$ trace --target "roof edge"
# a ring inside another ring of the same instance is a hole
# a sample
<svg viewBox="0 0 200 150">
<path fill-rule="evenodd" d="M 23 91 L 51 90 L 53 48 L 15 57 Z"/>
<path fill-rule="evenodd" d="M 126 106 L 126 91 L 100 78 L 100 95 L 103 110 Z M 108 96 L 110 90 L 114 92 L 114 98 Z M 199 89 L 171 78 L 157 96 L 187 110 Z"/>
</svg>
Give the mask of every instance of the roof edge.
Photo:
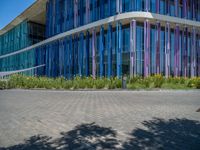
<svg viewBox="0 0 200 150">
<path fill-rule="evenodd" d="M 28 19 L 29 20 L 31 20 L 31 18 L 45 11 L 46 11 L 46 4 L 47 0 L 37 0 L 32 4 L 20 14 L 16 17 L 9 23 L 0 30 L 0 36 L 14 28 L 14 27 L 18 25 L 22 22 Z"/>
</svg>

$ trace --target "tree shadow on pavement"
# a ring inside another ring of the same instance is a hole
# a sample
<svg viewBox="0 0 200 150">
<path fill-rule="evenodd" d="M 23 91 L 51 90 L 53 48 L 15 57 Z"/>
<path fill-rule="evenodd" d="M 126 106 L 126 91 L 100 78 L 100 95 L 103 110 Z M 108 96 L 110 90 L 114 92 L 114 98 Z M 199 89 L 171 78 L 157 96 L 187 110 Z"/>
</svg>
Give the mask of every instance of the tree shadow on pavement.
<svg viewBox="0 0 200 150">
<path fill-rule="evenodd" d="M 109 149 L 132 150 L 186 150 L 200 150 L 200 123 L 199 121 L 184 119 L 174 119 L 166 120 L 158 118 L 155 118 L 152 120 L 142 122 L 143 128 L 137 128 L 132 131 L 129 138 L 124 142 L 118 140 L 117 136 L 117 132 L 111 128 L 99 126 L 94 123 L 84 124 L 79 125 L 74 127 L 71 131 L 61 133 L 61 137 L 56 139 L 52 139 L 51 137 L 39 135 L 33 136 L 26 140 L 21 144 L 16 145 L 5 148 L 0 148 L 0 150 L 62 150 L 96 150 Z"/>
<path fill-rule="evenodd" d="M 198 121 L 191 120 L 185 119 L 174 119 L 166 120 L 158 118 L 154 118 L 153 120 L 147 121 L 142 122 L 142 123 L 146 129 L 140 129 L 140 128 L 133 130 L 131 134 L 131 138 L 126 142 L 122 145 L 124 149 L 133 150 L 131 149 L 138 150 L 169 150 L 200 150 L 200 122 Z"/>
<path fill-rule="evenodd" d="M 0 148 L 0 150 L 57 150 L 55 149 L 64 150 L 86 150 L 107 149 L 118 149 L 119 141 L 116 136 L 117 135 L 116 131 L 111 128 L 103 127 L 99 126 L 94 123 L 89 123 L 91 124 L 82 124 L 77 126 L 72 130 L 68 132 L 62 132 L 61 134 L 61 138 L 55 139 L 53 141 L 51 137 L 36 135 L 38 136 L 34 136 L 27 140 L 22 144 L 20 144 L 13 146 L 5 148 Z"/>
<path fill-rule="evenodd" d="M 51 137 L 39 135 L 35 135 L 37 136 L 33 136 L 28 139 L 27 139 L 23 142 L 25 143 L 19 144 L 5 148 L 1 148 L 0 146 L 0 150 L 53 150 L 53 147 L 51 145 L 51 141 L 50 143 Z"/>
<path fill-rule="evenodd" d="M 81 149 L 87 150 L 92 149 L 90 150 L 103 149 L 117 149 L 119 142 L 117 139 L 116 135 L 117 135 L 116 131 L 111 128 L 103 127 L 99 126 L 94 123 L 89 123 L 91 124 L 84 124 L 77 126 L 72 130 L 68 132 L 62 133 L 61 132 L 62 137 L 60 139 L 56 140 L 56 142 L 60 148 L 69 150 L 74 149 Z"/>
</svg>

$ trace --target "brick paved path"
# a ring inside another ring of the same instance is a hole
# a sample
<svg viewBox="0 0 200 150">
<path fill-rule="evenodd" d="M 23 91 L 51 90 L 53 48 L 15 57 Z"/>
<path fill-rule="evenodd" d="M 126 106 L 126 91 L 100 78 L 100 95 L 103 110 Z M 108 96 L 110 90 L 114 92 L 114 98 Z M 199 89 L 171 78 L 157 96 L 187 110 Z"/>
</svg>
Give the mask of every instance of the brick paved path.
<svg viewBox="0 0 200 150">
<path fill-rule="evenodd" d="M 195 148 L 200 149 L 200 113 L 195 111 L 200 107 L 200 91 L 151 91 L 147 92 L 143 91 L 138 92 L 126 91 L 59 91 L 15 90 L 10 90 L 6 91 L 0 91 L 0 149 L 6 148 L 20 149 L 20 146 L 25 149 L 31 149 L 34 145 L 31 140 L 40 141 L 40 147 L 36 144 L 35 149 L 56 149 L 54 147 L 66 149 L 81 149 L 85 148 L 98 149 L 145 149 L 174 148 L 186 149 Z M 100 138 L 99 143 L 94 143 L 96 138 Z M 29 140 L 27 145 L 24 141 L 25 139 Z M 73 139 L 79 139 L 78 143 Z M 64 140 L 66 144 L 61 144 Z M 51 141 L 50 144 L 46 141 Z"/>
</svg>

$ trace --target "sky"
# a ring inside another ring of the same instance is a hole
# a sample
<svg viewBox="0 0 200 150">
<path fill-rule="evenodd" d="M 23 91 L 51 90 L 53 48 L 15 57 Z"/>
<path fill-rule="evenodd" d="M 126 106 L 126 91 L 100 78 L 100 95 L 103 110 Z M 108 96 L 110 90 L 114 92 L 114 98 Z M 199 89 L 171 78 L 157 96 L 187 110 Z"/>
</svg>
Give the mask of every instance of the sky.
<svg viewBox="0 0 200 150">
<path fill-rule="evenodd" d="M 0 0 L 0 29 L 1 29 L 7 25 L 9 23 L 16 17 L 19 15 L 27 8 L 33 3 L 37 0 Z"/>
</svg>

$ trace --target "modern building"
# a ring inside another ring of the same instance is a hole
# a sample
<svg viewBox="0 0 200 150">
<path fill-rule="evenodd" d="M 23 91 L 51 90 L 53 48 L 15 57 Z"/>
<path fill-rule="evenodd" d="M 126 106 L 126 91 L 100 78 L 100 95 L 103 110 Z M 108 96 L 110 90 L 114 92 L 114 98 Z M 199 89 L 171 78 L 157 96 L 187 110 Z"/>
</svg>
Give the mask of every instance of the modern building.
<svg viewBox="0 0 200 150">
<path fill-rule="evenodd" d="M 44 75 L 51 77 L 63 76 L 67 78 L 71 78 L 75 76 L 81 76 L 106 77 L 127 75 L 134 76 L 138 75 L 147 76 L 154 74 L 162 74 L 167 77 L 172 76 L 185 76 L 189 77 L 200 76 L 200 0 L 37 0 L 36 2 L 4 28 L 0 32 L 0 72 L 21 70 L 29 68 L 35 68 L 26 72 L 26 74 L 37 75 Z"/>
</svg>

